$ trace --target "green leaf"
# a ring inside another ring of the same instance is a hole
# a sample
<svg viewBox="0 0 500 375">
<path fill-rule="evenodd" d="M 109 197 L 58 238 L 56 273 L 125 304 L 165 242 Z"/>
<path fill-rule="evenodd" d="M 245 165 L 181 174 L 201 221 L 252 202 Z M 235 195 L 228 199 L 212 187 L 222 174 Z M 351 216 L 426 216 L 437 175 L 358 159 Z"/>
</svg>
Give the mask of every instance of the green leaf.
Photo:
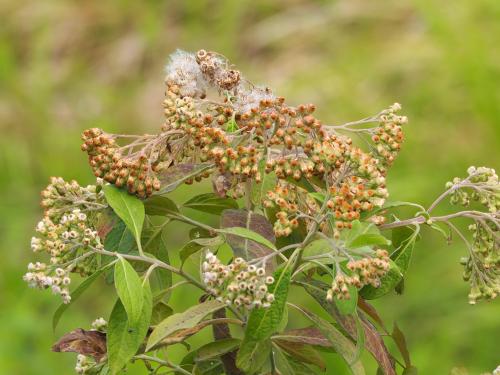
<svg viewBox="0 0 500 375">
<path fill-rule="evenodd" d="M 287 297 L 291 274 L 290 266 L 287 265 L 287 268 L 276 271 L 274 275 L 275 281 L 269 288 L 269 293 L 274 293 L 275 299 L 269 308 L 261 308 L 252 310 L 249 316 L 244 338 L 237 356 L 237 366 L 243 370 L 248 372 L 252 369 L 257 370 L 262 367 L 264 359 L 261 352 L 265 349 L 269 352 L 271 349 L 270 343 L 267 343 L 272 334 L 275 333 L 282 319 Z"/>
<path fill-rule="evenodd" d="M 192 255 L 201 250 L 205 248 L 211 248 L 209 249 L 217 248 L 224 243 L 224 239 L 218 236 L 211 238 L 202 238 L 194 239 L 190 241 L 180 250 L 179 254 L 182 264 Z"/>
<path fill-rule="evenodd" d="M 315 346 L 326 347 L 330 347 L 331 345 L 328 339 L 326 339 L 319 329 L 313 326 L 309 327 L 289 330 L 282 333 L 272 336 L 272 341 L 276 340 L 307 344 Z"/>
<path fill-rule="evenodd" d="M 216 232 L 220 233 L 233 235 L 254 241 L 267 247 L 273 250 L 277 250 L 274 244 L 259 234 L 251 230 L 245 228 L 239 227 L 232 227 L 219 229 Z"/>
<path fill-rule="evenodd" d="M 134 196 L 127 193 L 125 190 L 119 189 L 112 185 L 104 185 L 103 190 L 108 204 L 112 207 L 114 211 L 123 221 L 134 236 L 137 242 L 140 243 L 140 239 L 145 216 L 145 211 L 143 202 Z"/>
<path fill-rule="evenodd" d="M 148 340 L 147 347 L 148 352 L 153 347 L 159 343 L 165 338 L 176 331 L 183 329 L 191 328 L 198 324 L 204 317 L 224 307 L 224 303 L 214 300 L 210 300 L 190 308 L 183 312 L 172 315 L 168 317 L 155 327 Z"/>
<path fill-rule="evenodd" d="M 242 340 L 234 338 L 226 338 L 228 339 L 223 339 L 212 342 L 200 347 L 197 351 L 196 361 L 206 361 L 220 356 L 230 352 L 237 348 Z"/>
<path fill-rule="evenodd" d="M 54 313 L 52 321 L 53 330 L 55 330 L 64 312 L 78 300 L 78 299 L 92 284 L 103 272 L 110 268 L 113 264 L 108 264 L 95 272 L 89 276 L 81 283 L 71 293 L 71 300 L 69 304 L 61 304 Z"/>
<path fill-rule="evenodd" d="M 380 287 L 376 288 L 371 285 L 367 285 L 360 290 L 360 294 L 363 298 L 368 300 L 380 298 L 382 296 L 388 293 L 395 288 L 397 284 L 401 281 L 402 277 L 401 271 L 395 262 L 390 259 L 390 267 L 388 272 L 381 278 L 380 283 Z"/>
<path fill-rule="evenodd" d="M 250 314 L 248 320 L 245 335 L 256 339 L 262 339 L 269 338 L 276 330 L 282 319 L 287 297 L 291 275 L 290 265 L 284 269 L 280 269 L 274 273 L 274 282 L 269 288 L 269 292 L 274 294 L 275 299 L 269 308 L 265 308 L 253 309 Z"/>
<path fill-rule="evenodd" d="M 131 252 L 136 248 L 136 244 L 135 239 L 133 235 L 122 220 L 117 217 L 116 222 L 112 229 L 106 237 L 104 241 L 104 246 L 106 250 L 114 252 L 118 252 L 123 254 L 127 254 Z"/>
<path fill-rule="evenodd" d="M 405 368 L 402 374 L 403 375 L 418 375 L 418 369 L 416 367 L 412 366 Z"/>
<path fill-rule="evenodd" d="M 356 287 L 352 286 L 348 286 L 350 297 L 350 299 L 342 299 L 342 300 L 335 297 L 334 302 L 337 308 L 342 315 L 347 315 L 352 314 L 356 311 L 358 296 L 358 291 Z"/>
<path fill-rule="evenodd" d="M 165 303 L 161 301 L 154 305 L 152 312 L 151 321 L 151 325 L 157 325 L 169 316 L 173 314 L 173 312 L 172 308 Z"/>
<path fill-rule="evenodd" d="M 163 225 L 161 226 L 148 228 L 143 231 L 142 241 L 144 244 L 144 252 L 151 254 L 157 259 L 167 264 L 170 264 L 169 255 L 167 248 L 164 227 Z M 172 284 L 172 272 L 160 267 L 156 267 L 150 277 L 151 285 L 155 295 L 160 291 L 169 288 Z"/>
<path fill-rule="evenodd" d="M 358 352 L 355 345 L 329 322 L 321 318 L 313 313 L 301 308 L 296 307 L 300 311 L 317 327 L 330 342 L 338 354 L 346 361 L 354 375 L 364 375 L 365 373 L 364 368 L 358 357 Z"/>
<path fill-rule="evenodd" d="M 354 249 L 366 246 L 379 245 L 388 245 L 392 243 L 383 236 L 379 234 L 365 233 L 366 234 L 361 234 L 348 243 L 346 247 Z"/>
<path fill-rule="evenodd" d="M 137 352 L 143 341 L 147 333 L 149 327 L 152 309 L 152 297 L 150 288 L 147 282 L 143 288 L 144 301 L 139 320 L 133 325 L 128 319 L 128 315 L 121 301 L 117 300 L 109 319 L 107 334 L 107 344 L 108 362 L 111 374 L 117 374 L 130 360 Z"/>
<path fill-rule="evenodd" d="M 118 255 L 118 260 L 115 265 L 114 279 L 116 291 L 127 313 L 130 324 L 135 326 L 140 319 L 143 308 L 144 299 L 142 282 L 138 275 L 131 265 L 122 257 Z"/>
<path fill-rule="evenodd" d="M 289 361 L 289 357 L 284 354 L 280 348 L 275 346 L 273 349 L 274 357 L 276 363 L 276 367 L 277 367 L 282 375 L 295 375 L 295 372 L 290 362 Z"/>
<path fill-rule="evenodd" d="M 229 209 L 238 209 L 238 203 L 234 199 L 228 198 L 221 198 L 216 195 L 212 193 L 206 193 L 204 194 L 198 195 L 192 198 L 183 204 L 183 207 L 193 209 L 199 211 L 216 215 L 220 215 L 224 210 Z"/>
<path fill-rule="evenodd" d="M 402 227 L 393 229 L 392 234 L 393 244 L 396 249 L 392 255 L 391 253 L 391 258 L 396 264 L 400 269 L 403 274 L 405 274 L 408 268 L 411 258 L 413 251 L 414 246 L 419 234 L 420 230 L 420 226 L 416 225 L 413 229 L 409 227 Z"/>
<path fill-rule="evenodd" d="M 311 242 L 304 248 L 303 253 L 303 257 L 306 258 L 306 257 L 319 255 L 326 254 L 332 252 L 332 248 L 328 240 L 324 239 L 318 239 Z"/>
<path fill-rule="evenodd" d="M 272 344 L 270 339 L 261 340 L 257 339 L 245 338 L 242 343 L 238 352 L 236 362 L 236 366 L 248 374 L 253 374 L 261 369 L 269 358 L 271 352 Z"/>
<path fill-rule="evenodd" d="M 168 198 L 164 196 L 155 195 L 150 197 L 144 201 L 145 211 L 147 215 L 161 216 L 165 216 L 172 213 L 178 213 L 179 210 L 175 202 Z"/>
<path fill-rule="evenodd" d="M 226 131 L 230 133 L 235 132 L 239 129 L 239 128 L 234 118 L 231 118 L 226 124 Z"/>
</svg>

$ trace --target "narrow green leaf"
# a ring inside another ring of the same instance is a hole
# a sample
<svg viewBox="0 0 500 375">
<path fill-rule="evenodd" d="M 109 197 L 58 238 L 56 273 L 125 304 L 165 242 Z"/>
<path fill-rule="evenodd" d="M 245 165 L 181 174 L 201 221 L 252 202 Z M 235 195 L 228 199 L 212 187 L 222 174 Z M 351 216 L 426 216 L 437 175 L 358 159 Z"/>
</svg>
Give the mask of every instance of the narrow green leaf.
<svg viewBox="0 0 500 375">
<path fill-rule="evenodd" d="M 409 266 L 410 261 L 412 256 L 414 246 L 419 234 L 420 230 L 420 226 L 416 225 L 414 229 L 407 227 L 402 227 L 393 229 L 392 234 L 393 244 L 396 249 L 392 255 L 391 253 L 391 258 L 397 265 L 400 269 L 403 274 L 405 274 Z"/>
<path fill-rule="evenodd" d="M 197 350 L 196 361 L 205 361 L 210 360 L 225 354 L 232 351 L 238 347 L 241 341 L 240 339 L 232 338 L 228 338 L 215 341 L 204 345 Z"/>
<path fill-rule="evenodd" d="M 306 257 L 319 255 L 326 254 L 332 252 L 332 247 L 328 241 L 329 240 L 323 239 L 318 239 L 311 242 L 304 248 L 303 253 L 303 257 L 306 258 Z"/>
<path fill-rule="evenodd" d="M 403 375 L 418 375 L 418 370 L 415 366 L 411 366 L 406 368 L 405 368 L 402 374 Z"/>
<path fill-rule="evenodd" d="M 198 195 L 192 198 L 183 204 L 183 207 L 193 209 L 199 211 L 216 215 L 220 215 L 224 210 L 229 209 L 238 209 L 238 203 L 234 199 L 228 198 L 222 198 L 212 193 L 206 193 L 204 194 Z"/>
<path fill-rule="evenodd" d="M 290 362 L 289 361 L 289 357 L 284 354 L 280 348 L 275 346 L 274 348 L 273 346 L 273 353 L 276 365 L 280 372 L 280 374 L 285 375 L 295 375 L 295 372 Z"/>
<path fill-rule="evenodd" d="M 191 328 L 198 324 L 204 317 L 224 307 L 224 303 L 214 300 L 210 300 L 190 308 L 183 312 L 172 315 L 168 317 L 159 324 L 158 324 L 149 337 L 147 345 L 147 350 L 149 350 L 171 334 L 179 330 L 184 329 Z"/>
<path fill-rule="evenodd" d="M 145 216 L 145 211 L 143 202 L 134 196 L 127 193 L 125 190 L 119 189 L 112 185 L 104 185 L 103 190 L 108 203 L 127 226 L 134 236 L 137 242 L 139 243 Z"/>
<path fill-rule="evenodd" d="M 253 231 L 246 228 L 238 227 L 231 227 L 229 228 L 224 228 L 216 230 L 219 233 L 228 234 L 237 236 L 251 240 L 261 244 L 273 250 L 277 250 L 274 244 L 259 234 Z"/>
<path fill-rule="evenodd" d="M 172 191 L 182 184 L 187 180 L 193 178 L 198 175 L 214 166 L 212 163 L 203 163 L 199 164 L 187 163 L 179 164 L 169 167 L 163 171 L 158 176 L 161 183 L 161 187 L 159 191 L 154 194 L 157 195 L 161 195 Z"/>
<path fill-rule="evenodd" d="M 133 251 L 136 247 L 136 243 L 135 239 L 133 235 L 122 220 L 117 217 L 116 222 L 112 229 L 106 237 L 104 241 L 104 246 L 106 250 L 114 252 L 118 252 L 123 254 L 127 254 Z"/>
<path fill-rule="evenodd" d="M 119 256 L 115 266 L 114 278 L 116 291 L 127 313 L 130 324 L 135 326 L 140 319 L 144 301 L 143 289 L 141 280 L 136 272 L 133 268 L 123 257 Z"/>
<path fill-rule="evenodd" d="M 317 350 L 315 350 L 312 346 L 303 343 L 293 342 L 278 340 L 273 340 L 273 342 L 295 359 L 301 362 L 312 364 L 319 367 L 324 371 L 326 369 L 326 365 L 322 357 Z"/>
<path fill-rule="evenodd" d="M 102 273 L 111 267 L 113 263 L 111 263 L 98 270 L 88 277 L 74 289 L 71 293 L 71 300 L 69 304 L 61 304 L 54 313 L 52 321 L 53 330 L 55 330 L 64 312 L 77 301 L 80 296 L 85 292 Z"/>
<path fill-rule="evenodd" d="M 142 308 L 139 320 L 133 325 L 128 319 L 128 315 L 121 301 L 117 300 L 109 319 L 107 334 L 107 344 L 108 362 L 111 374 L 117 374 L 130 360 L 137 352 L 143 341 L 147 333 L 150 322 L 152 310 L 152 296 L 148 282 L 143 287 L 144 302 Z"/>
</svg>

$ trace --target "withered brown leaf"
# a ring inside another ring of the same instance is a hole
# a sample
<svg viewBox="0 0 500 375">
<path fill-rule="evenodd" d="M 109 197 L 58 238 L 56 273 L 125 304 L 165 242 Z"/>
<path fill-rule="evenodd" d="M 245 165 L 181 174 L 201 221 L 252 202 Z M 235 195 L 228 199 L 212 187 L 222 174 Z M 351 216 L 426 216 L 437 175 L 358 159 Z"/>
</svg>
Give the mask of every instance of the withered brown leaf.
<svg viewBox="0 0 500 375">
<path fill-rule="evenodd" d="M 62 336 L 52 347 L 52 351 L 57 352 L 73 352 L 93 357 L 98 363 L 106 354 L 106 334 L 99 331 L 91 330 L 88 331 L 78 328 Z"/>
</svg>

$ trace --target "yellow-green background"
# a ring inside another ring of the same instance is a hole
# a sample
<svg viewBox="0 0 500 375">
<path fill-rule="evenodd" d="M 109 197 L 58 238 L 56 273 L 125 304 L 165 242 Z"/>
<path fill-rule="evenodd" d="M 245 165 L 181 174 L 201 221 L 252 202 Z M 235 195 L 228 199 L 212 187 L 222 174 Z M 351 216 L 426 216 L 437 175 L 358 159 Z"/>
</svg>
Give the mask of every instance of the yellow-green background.
<svg viewBox="0 0 500 375">
<path fill-rule="evenodd" d="M 290 1 L 249 0 L 187 1 L 41 1 L 3 0 L 0 7 L 0 374 L 71 374 L 75 355 L 51 353 L 49 349 L 55 337 L 51 329 L 51 315 L 59 303 L 59 298 L 27 288 L 21 278 L 31 257 L 29 243 L 33 227 L 42 213 L 38 206 L 38 194 L 52 174 L 90 184 L 93 179 L 79 145 L 79 135 L 86 127 L 97 126 L 116 132 L 154 132 L 162 123 L 163 69 L 168 54 L 178 48 L 194 51 L 201 48 L 215 50 L 229 57 L 253 82 L 267 84 L 291 103 L 316 102 L 319 117 L 326 123 L 339 123 L 373 114 L 397 100 L 411 120 L 406 129 L 407 141 L 388 178 L 392 198 L 429 204 L 452 176 L 463 174 L 469 165 L 499 166 L 500 126 L 500 4 L 499 0 L 409 1 L 388 0 Z M 395 319 L 406 333 L 413 360 L 423 375 L 446 374 L 455 366 L 464 366 L 473 374 L 493 370 L 500 362 L 500 302 L 467 305 L 467 285 L 462 282 L 458 260 L 465 250 L 461 244 L 447 246 L 439 235 L 425 231 L 425 239 L 418 244 L 403 296 L 390 296 L 376 303 L 389 324 Z M 79 326 L 86 328 L 97 315 L 109 315 L 111 289 L 100 285 L 68 312 L 55 336 Z M 184 235 L 176 227 L 169 239 L 169 250 L 173 255 Z M 192 289 L 184 289 L 186 294 L 173 296 L 174 302 L 186 307 Z M 184 188 L 175 196 L 182 200 L 190 193 Z M 329 374 L 345 372 L 332 363 Z"/>
</svg>

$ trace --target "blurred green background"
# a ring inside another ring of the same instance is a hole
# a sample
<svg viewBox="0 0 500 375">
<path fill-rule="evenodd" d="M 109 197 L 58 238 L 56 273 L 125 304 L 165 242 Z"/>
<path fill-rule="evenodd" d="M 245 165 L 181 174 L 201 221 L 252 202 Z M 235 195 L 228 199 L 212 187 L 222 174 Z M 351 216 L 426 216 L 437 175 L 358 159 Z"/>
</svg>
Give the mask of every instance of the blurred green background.
<svg viewBox="0 0 500 375">
<path fill-rule="evenodd" d="M 427 0 L 331 1 L 293 0 L 143 1 L 41 1 L 3 0 L 0 5 L 0 252 L 0 374 L 70 374 L 76 356 L 49 352 L 56 337 L 76 327 L 88 328 L 95 316 L 108 316 L 112 302 L 110 289 L 99 285 L 68 312 L 54 336 L 50 319 L 60 300 L 48 293 L 28 289 L 21 279 L 31 255 L 29 245 L 32 229 L 42 213 L 38 205 L 39 192 L 53 175 L 92 184 L 93 177 L 79 148 L 81 131 L 93 125 L 113 132 L 154 132 L 162 124 L 163 67 L 169 54 L 177 48 L 193 51 L 203 48 L 222 52 L 256 83 L 267 84 L 291 103 L 317 103 L 319 117 L 326 123 L 336 124 L 373 114 L 397 100 L 411 120 L 406 129 L 407 141 L 388 178 L 392 200 L 413 200 L 427 205 L 439 194 L 447 180 L 464 173 L 469 165 L 500 167 L 500 2 L 496 0 L 460 0 L 441 2 Z M 465 248 L 459 243 L 449 246 L 435 233 L 425 232 L 425 239 L 418 243 L 403 296 L 390 296 L 375 303 L 389 324 L 395 320 L 406 333 L 413 361 L 422 374 L 448 374 L 453 367 L 466 367 L 472 375 L 490 371 L 500 364 L 500 302 L 467 305 L 468 286 L 461 279 L 461 266 L 457 263 Z M 173 255 L 185 235 L 176 227 L 169 238 L 169 250 Z M 197 297 L 176 294 L 172 298 L 183 305 Z M 332 361 L 329 374 L 345 372 Z M 183 187 L 175 196 L 183 200 L 190 192 Z M 370 373 L 375 373 L 375 366 L 369 363 Z"/>
</svg>

